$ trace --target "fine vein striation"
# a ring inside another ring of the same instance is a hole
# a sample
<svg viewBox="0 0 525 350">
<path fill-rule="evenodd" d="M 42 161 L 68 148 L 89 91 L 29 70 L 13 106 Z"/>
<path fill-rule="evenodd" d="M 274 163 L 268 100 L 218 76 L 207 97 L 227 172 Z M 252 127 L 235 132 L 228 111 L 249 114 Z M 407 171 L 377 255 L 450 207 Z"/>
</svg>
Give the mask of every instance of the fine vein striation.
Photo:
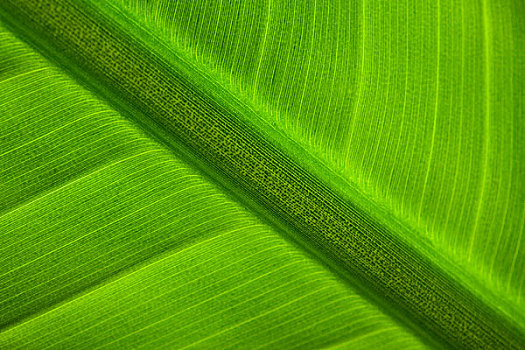
<svg viewBox="0 0 525 350">
<path fill-rule="evenodd" d="M 80 75 L 91 79 L 122 99 L 127 106 L 148 116 L 156 126 L 168 132 L 174 142 L 191 151 L 194 155 L 216 170 L 251 198 L 293 228 L 299 239 L 365 286 L 404 311 L 406 316 L 448 345 L 456 347 L 485 348 L 519 348 L 523 341 L 522 335 L 509 321 L 474 298 L 471 294 L 445 275 L 439 269 L 349 202 L 341 199 L 323 183 L 307 172 L 250 126 L 244 124 L 233 109 L 216 102 L 190 82 L 185 76 L 149 51 L 89 5 L 67 0 L 6 0 L 1 5 L 3 14 L 15 30 L 28 37 L 38 46 L 52 45 L 55 52 L 61 52 L 66 63 L 75 65 Z"/>
</svg>

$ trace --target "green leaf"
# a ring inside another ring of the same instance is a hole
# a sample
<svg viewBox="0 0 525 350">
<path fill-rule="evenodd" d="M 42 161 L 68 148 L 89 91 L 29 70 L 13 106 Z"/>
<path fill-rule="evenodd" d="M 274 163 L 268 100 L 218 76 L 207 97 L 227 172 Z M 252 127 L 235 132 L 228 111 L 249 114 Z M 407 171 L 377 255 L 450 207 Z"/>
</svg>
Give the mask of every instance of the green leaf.
<svg viewBox="0 0 525 350">
<path fill-rule="evenodd" d="M 0 5 L 0 343 L 6 349 L 96 348 L 244 348 L 248 349 L 385 348 L 525 348 L 525 310 L 523 294 L 525 279 L 525 117 L 525 57 L 524 4 L 519 1 L 320 1 L 140 1 L 4 0 Z"/>
</svg>

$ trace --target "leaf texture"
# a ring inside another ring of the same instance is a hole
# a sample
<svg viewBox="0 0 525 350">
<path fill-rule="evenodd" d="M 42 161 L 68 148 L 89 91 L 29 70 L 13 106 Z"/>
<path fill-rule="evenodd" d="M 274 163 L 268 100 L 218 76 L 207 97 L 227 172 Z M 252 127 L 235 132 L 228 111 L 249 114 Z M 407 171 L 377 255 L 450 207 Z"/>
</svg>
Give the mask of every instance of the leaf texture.
<svg viewBox="0 0 525 350">
<path fill-rule="evenodd" d="M 2 46 L 12 53 L 6 65 L 13 74 L 2 79 L 2 91 L 10 91 L 12 98 L 4 100 L 3 111 L 12 118 L 3 120 L 2 180 L 7 190 L 2 192 L 3 212 L 1 217 L 2 237 L 2 324 L 7 327 L 0 336 L 0 343 L 7 348 L 42 348 L 145 347 L 267 347 L 315 347 L 333 344 L 363 347 L 386 344 L 419 348 L 421 341 L 296 247 L 282 238 L 280 233 L 231 200 L 218 188 L 162 146 L 154 142 L 121 115 L 46 61 L 4 29 L 2 33 Z M 20 158 L 25 157 L 24 168 L 12 166 Z M 38 131 L 38 136 L 28 133 L 27 129 Z"/>
<path fill-rule="evenodd" d="M 50 1 L 7 2 L 0 6 L 6 26 L 0 34 L 1 93 L 0 214 L 2 265 L 0 272 L 0 344 L 7 348 L 343 348 L 524 347 L 523 291 L 525 206 L 523 124 L 523 5 L 518 2 L 349 2 L 216 2 L 116 1 L 74 2 Z"/>
<path fill-rule="evenodd" d="M 339 1 L 329 7 L 322 2 L 269 2 L 263 6 L 256 1 L 242 3 L 196 1 L 185 4 L 167 4 L 160 0 L 147 3 L 119 0 L 122 5 L 144 25 L 175 46 L 183 48 L 189 57 L 216 72 L 225 85 L 257 103 L 267 122 L 296 140 L 346 180 L 366 193 L 367 197 L 387 207 L 392 214 L 414 228 L 415 239 L 426 239 L 456 262 L 519 304 L 523 303 L 524 267 L 523 255 L 519 252 L 523 236 L 524 191 L 524 187 L 523 90 L 523 6 L 518 1 L 505 3 L 452 1 L 350 2 Z M 237 16 L 251 18 L 246 21 L 236 20 Z"/>
</svg>

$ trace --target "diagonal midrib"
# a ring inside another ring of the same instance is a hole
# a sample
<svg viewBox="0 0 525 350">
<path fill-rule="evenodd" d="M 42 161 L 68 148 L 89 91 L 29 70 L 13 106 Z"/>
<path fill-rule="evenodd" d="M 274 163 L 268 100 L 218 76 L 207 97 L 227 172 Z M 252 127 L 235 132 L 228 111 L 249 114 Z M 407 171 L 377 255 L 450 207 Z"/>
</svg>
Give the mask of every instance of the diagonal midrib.
<svg viewBox="0 0 525 350">
<path fill-rule="evenodd" d="M 422 324 L 425 330 L 451 345 L 479 347 L 515 346 L 520 343 L 520 335 L 494 312 L 482 305 L 429 261 L 401 242 L 386 228 L 378 224 L 354 205 L 342 200 L 321 182 L 298 165 L 297 161 L 286 155 L 236 116 L 239 112 L 233 107 L 217 103 L 204 94 L 184 77 L 115 26 L 101 24 L 109 20 L 67 1 L 51 0 L 38 2 L 30 0 L 25 2 L 6 2 L 4 10 L 13 14 L 13 25 L 33 39 L 42 38 L 64 57 L 66 64 L 74 64 L 104 87 L 104 92 L 111 91 L 120 96 L 126 105 L 149 116 L 154 121 L 142 120 L 144 124 L 164 130 L 172 143 L 193 152 L 193 158 L 198 158 L 225 177 L 221 181 L 233 181 L 244 196 L 252 198 L 294 229 L 297 239 L 316 252 L 321 259 L 331 260 L 370 289 L 375 289 L 382 298 L 405 310 L 407 316 Z M 460 315 L 453 321 L 446 321 L 449 314 Z M 428 305 L 428 298 L 435 301 Z"/>
</svg>

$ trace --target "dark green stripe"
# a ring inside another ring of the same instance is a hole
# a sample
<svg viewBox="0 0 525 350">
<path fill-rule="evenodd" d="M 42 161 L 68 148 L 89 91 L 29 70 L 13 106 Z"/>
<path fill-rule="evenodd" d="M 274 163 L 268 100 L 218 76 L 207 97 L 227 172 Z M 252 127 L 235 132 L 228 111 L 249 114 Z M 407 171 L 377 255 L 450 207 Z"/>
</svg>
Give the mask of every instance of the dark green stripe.
<svg viewBox="0 0 525 350">
<path fill-rule="evenodd" d="M 411 250 L 349 203 L 338 198 L 332 191 L 302 169 L 288 157 L 236 117 L 234 112 L 208 98 L 171 67 L 148 51 L 100 15 L 72 1 L 48 0 L 4 0 L 1 4 L 5 17 L 9 16 L 14 26 L 33 33 L 33 37 L 48 41 L 71 62 L 108 89 L 116 93 L 132 107 L 141 111 L 171 133 L 172 139 L 183 145 L 235 183 L 246 193 L 289 224 L 322 254 L 377 293 L 380 298 L 389 300 L 429 332 L 452 346 L 491 349 L 520 347 L 521 335 L 497 314 L 478 302 L 466 291 L 441 274 L 437 268 Z"/>
</svg>

